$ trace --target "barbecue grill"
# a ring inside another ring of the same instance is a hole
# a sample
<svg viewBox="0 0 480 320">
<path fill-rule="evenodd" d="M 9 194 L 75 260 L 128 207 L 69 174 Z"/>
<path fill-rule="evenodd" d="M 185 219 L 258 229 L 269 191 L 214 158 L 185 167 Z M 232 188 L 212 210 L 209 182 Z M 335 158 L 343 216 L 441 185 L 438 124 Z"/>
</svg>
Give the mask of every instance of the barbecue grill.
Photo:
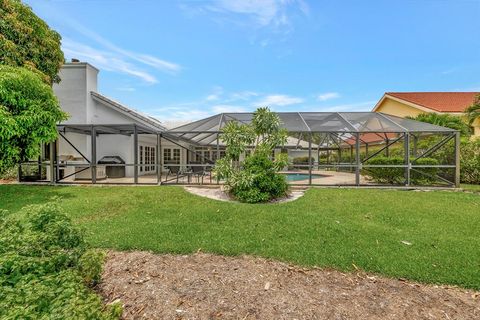
<svg viewBox="0 0 480 320">
<path fill-rule="evenodd" d="M 102 164 L 106 165 L 106 174 L 108 178 L 120 178 L 125 177 L 125 166 L 118 166 L 121 164 L 125 164 L 125 161 L 119 156 L 105 156 L 99 160 L 97 164 Z M 109 166 L 109 164 L 115 164 L 115 166 Z"/>
</svg>

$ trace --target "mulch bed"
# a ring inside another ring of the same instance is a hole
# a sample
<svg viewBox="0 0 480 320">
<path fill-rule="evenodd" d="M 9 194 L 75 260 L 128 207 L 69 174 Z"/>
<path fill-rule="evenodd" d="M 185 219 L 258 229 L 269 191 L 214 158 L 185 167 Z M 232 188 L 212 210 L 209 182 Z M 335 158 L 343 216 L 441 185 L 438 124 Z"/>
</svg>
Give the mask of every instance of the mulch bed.
<svg viewBox="0 0 480 320">
<path fill-rule="evenodd" d="M 105 267 L 102 282 L 98 289 L 107 303 L 120 299 L 124 305 L 124 318 L 129 319 L 480 319 L 480 293 L 453 287 L 426 285 L 376 276 L 363 273 L 343 273 L 335 270 L 301 268 L 280 262 L 252 257 L 228 257 L 199 253 L 185 256 L 173 255 L 157 255 L 146 252 L 110 252 Z"/>
</svg>

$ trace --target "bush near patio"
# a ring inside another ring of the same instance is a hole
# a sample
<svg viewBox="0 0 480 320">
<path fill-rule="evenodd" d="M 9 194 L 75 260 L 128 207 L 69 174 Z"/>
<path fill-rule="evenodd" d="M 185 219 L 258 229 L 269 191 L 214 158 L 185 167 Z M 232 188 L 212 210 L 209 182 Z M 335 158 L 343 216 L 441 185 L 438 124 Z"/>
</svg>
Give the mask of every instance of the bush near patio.
<svg viewBox="0 0 480 320">
<path fill-rule="evenodd" d="M 480 139 L 470 140 L 463 139 L 461 143 L 460 155 L 461 167 L 460 174 L 461 182 L 463 183 L 480 185 Z"/>
<path fill-rule="evenodd" d="M 405 184 L 405 169 L 398 167 L 387 167 L 383 168 L 379 167 L 369 167 L 363 169 L 362 174 L 368 176 L 372 181 L 383 184 Z M 434 168 L 422 168 L 420 169 L 424 174 L 412 169 L 410 175 L 412 185 L 428 185 L 436 182 L 435 176 L 438 172 L 438 168 L 432 167 Z M 375 165 L 405 165 L 405 160 L 401 157 L 383 157 L 376 157 L 368 160 L 366 164 Z M 438 165 L 439 163 L 437 159 L 431 158 L 421 158 L 416 161 L 415 164 L 422 165 Z"/>
<path fill-rule="evenodd" d="M 280 118 L 266 107 L 257 109 L 254 113 L 251 124 L 240 124 L 234 121 L 228 122 L 222 130 L 221 139 L 226 145 L 226 153 L 225 157 L 217 161 L 214 171 L 215 176 L 219 179 L 225 179 L 225 185 L 232 196 L 242 202 L 252 203 L 265 202 L 287 195 L 288 186 L 285 176 L 278 173 L 288 164 L 288 157 L 286 153 L 281 153 L 272 161 L 271 156 L 275 147 L 284 145 L 287 140 L 287 132 L 280 128 Z M 252 151 L 248 156 L 245 151 L 253 145 Z M 240 159 L 241 154 L 245 154 L 245 159 L 241 164 Z"/>
<path fill-rule="evenodd" d="M 104 307 L 100 298 L 89 288 L 99 282 L 103 263 L 103 253 L 96 251 L 90 250 L 85 242 L 83 234 L 59 208 L 56 203 L 52 202 L 41 205 L 31 205 L 20 210 L 19 215 L 25 217 L 26 221 L 21 222 L 18 218 L 11 216 L 5 211 L 0 211 L 0 319 L 38 319 L 42 318 L 57 319 L 75 318 L 80 319 L 118 319 L 121 313 L 121 307 L 116 304 Z"/>
</svg>

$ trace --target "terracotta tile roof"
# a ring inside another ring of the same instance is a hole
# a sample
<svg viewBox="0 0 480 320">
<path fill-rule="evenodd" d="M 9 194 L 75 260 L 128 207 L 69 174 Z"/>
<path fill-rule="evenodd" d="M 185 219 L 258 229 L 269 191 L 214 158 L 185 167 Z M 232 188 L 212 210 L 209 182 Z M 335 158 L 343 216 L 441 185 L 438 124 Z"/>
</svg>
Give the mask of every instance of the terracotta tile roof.
<svg viewBox="0 0 480 320">
<path fill-rule="evenodd" d="M 397 138 L 397 134 L 393 133 L 362 133 L 364 134 L 360 134 L 360 144 L 363 145 L 366 143 L 372 144 L 379 143 L 383 143 L 385 140 L 387 138 L 391 140 Z M 344 141 L 347 144 L 351 145 L 355 145 L 356 143 L 356 137 L 352 137 Z"/>
<path fill-rule="evenodd" d="M 384 94 L 394 97 L 413 103 L 438 112 L 462 112 L 473 103 L 476 95 L 480 94 L 480 92 L 387 92 Z"/>
</svg>

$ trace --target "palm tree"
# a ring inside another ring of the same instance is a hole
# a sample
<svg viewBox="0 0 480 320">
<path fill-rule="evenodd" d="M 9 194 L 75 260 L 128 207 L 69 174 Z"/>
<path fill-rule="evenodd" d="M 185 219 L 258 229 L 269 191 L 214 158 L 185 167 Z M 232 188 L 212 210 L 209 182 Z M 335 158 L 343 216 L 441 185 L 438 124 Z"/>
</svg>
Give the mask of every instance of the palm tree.
<svg viewBox="0 0 480 320">
<path fill-rule="evenodd" d="M 470 125 L 471 125 L 476 121 L 474 120 L 479 119 L 480 121 L 480 94 L 478 94 L 475 99 L 474 103 L 464 111 L 466 112 L 468 119 Z"/>
</svg>

